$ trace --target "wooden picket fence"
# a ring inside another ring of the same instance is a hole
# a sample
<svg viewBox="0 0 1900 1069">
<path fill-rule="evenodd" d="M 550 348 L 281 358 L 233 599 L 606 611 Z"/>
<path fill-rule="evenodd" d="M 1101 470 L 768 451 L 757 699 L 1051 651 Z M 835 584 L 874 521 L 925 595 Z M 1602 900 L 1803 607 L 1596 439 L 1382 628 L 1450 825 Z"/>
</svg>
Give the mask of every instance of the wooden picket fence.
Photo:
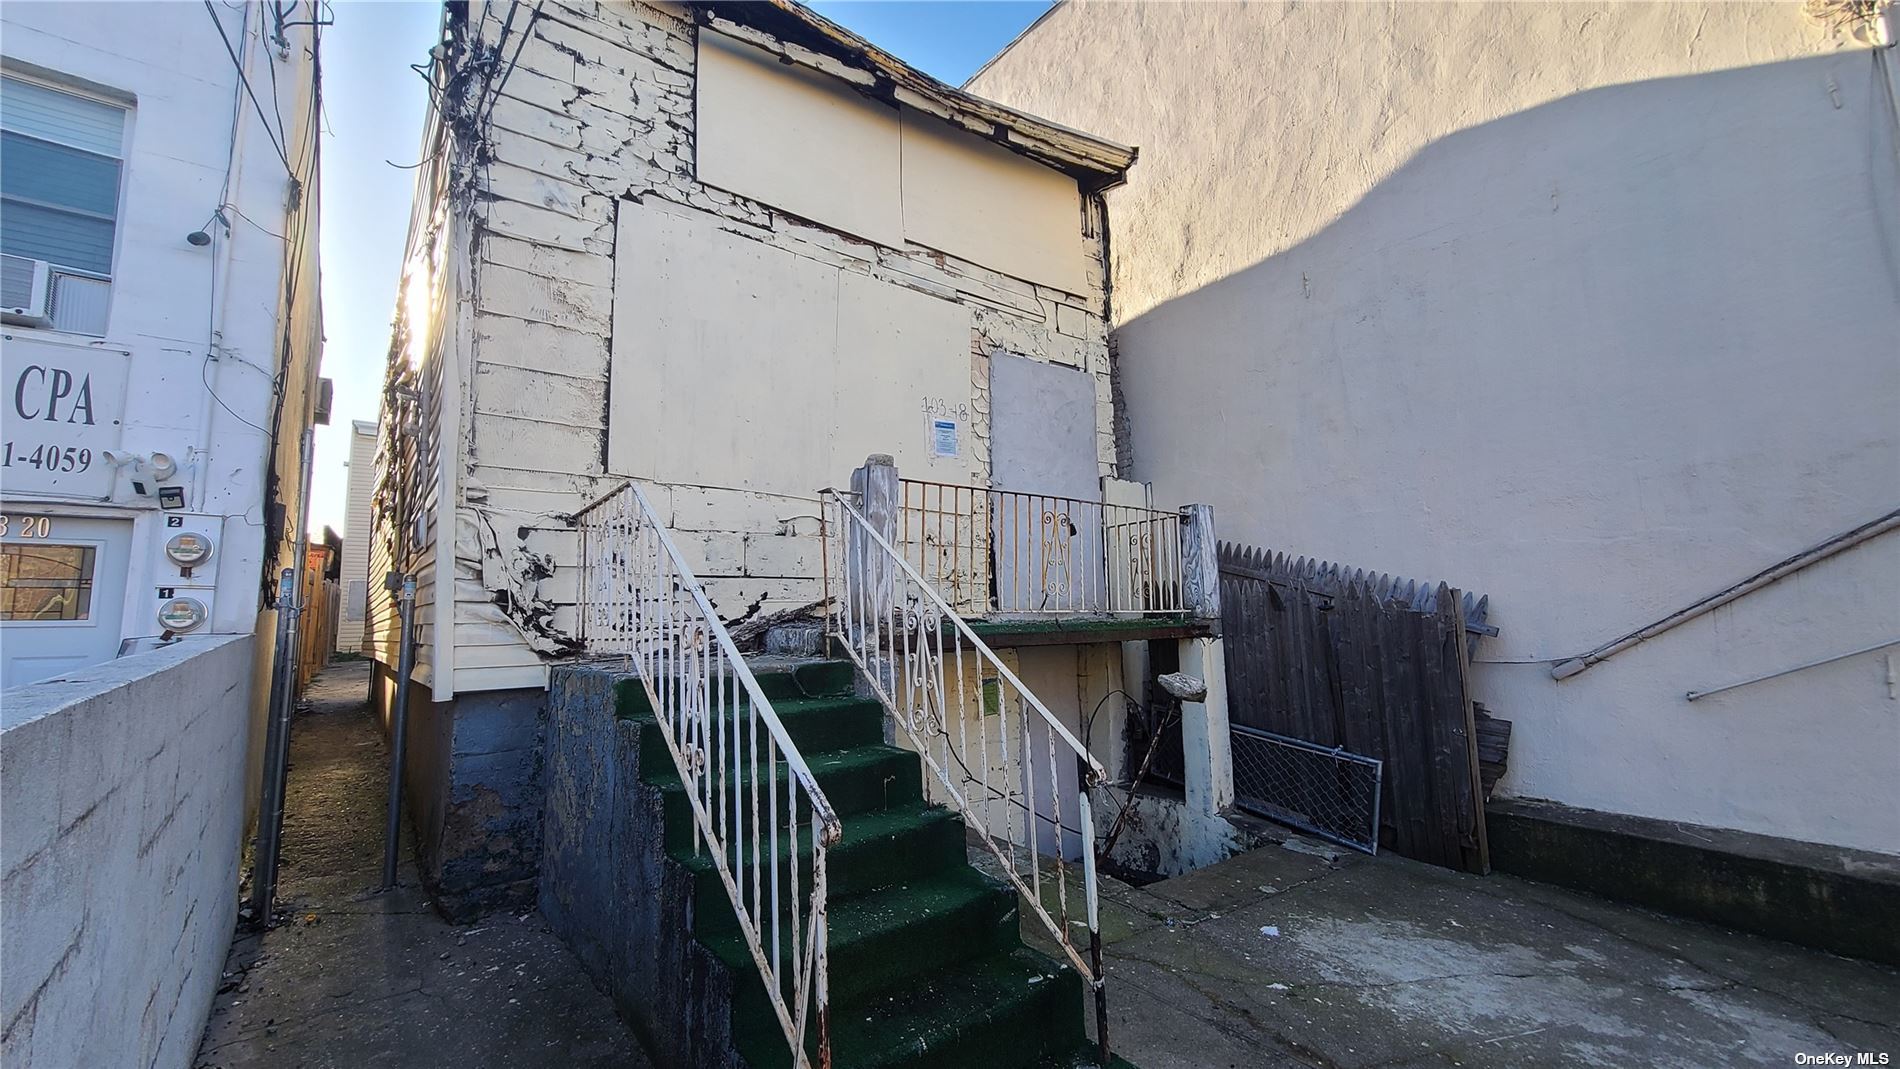
<svg viewBox="0 0 1900 1069">
<path fill-rule="evenodd" d="M 1223 632 L 1230 715 L 1236 723 L 1383 761 L 1378 837 L 1382 847 L 1422 861 L 1471 872 L 1489 871 L 1476 732 L 1468 685 L 1469 659 L 1478 636 L 1497 632 L 1484 623 L 1488 602 L 1440 583 L 1428 583 L 1224 542 L 1219 548 Z"/>
</svg>

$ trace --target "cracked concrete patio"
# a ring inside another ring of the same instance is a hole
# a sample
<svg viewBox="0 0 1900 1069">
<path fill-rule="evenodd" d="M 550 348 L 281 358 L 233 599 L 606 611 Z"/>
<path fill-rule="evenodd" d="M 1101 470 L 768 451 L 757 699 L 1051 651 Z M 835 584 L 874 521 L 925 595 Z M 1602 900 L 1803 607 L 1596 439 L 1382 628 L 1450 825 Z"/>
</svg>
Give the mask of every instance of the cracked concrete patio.
<svg viewBox="0 0 1900 1069">
<path fill-rule="evenodd" d="M 1103 887 L 1113 1047 L 1143 1068 L 1321 1066 L 1330 1069 L 1561 1066 L 1789 1066 L 1799 1052 L 1883 1051 L 1900 1062 L 1900 971 L 1667 916 L 1501 875 L 1476 878 L 1389 856 L 1374 858 L 1290 836 L 1194 874 L 1138 888 L 1110 882 Z"/>
</svg>

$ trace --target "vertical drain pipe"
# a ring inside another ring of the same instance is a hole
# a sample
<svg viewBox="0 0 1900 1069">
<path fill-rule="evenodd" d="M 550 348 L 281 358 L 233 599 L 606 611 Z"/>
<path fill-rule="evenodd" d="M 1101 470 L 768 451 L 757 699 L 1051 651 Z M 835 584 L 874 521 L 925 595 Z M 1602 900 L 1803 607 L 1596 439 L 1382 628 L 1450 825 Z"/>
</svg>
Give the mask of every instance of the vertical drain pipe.
<svg viewBox="0 0 1900 1069">
<path fill-rule="evenodd" d="M 276 644 L 272 664 L 272 677 L 268 700 L 262 795 L 254 848 L 251 923 L 262 930 L 269 927 L 277 876 L 285 800 L 289 723 L 295 688 L 298 599 L 300 594 L 295 568 L 284 568 L 280 579 Z"/>
<path fill-rule="evenodd" d="M 391 716 L 391 750 L 382 890 L 388 891 L 396 885 L 401 825 L 401 808 L 406 741 L 407 705 L 410 690 L 414 655 L 413 629 L 417 583 L 413 575 L 402 576 L 398 598 L 400 639 L 397 686 Z M 388 582 L 394 586 L 396 578 L 392 573 Z"/>
</svg>

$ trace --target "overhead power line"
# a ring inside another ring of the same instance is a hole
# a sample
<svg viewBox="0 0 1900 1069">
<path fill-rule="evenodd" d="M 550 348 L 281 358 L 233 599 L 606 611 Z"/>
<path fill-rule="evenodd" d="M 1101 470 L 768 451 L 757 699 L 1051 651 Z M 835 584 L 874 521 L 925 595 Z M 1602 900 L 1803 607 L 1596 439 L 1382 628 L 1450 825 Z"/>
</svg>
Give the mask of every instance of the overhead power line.
<svg viewBox="0 0 1900 1069">
<path fill-rule="evenodd" d="M 297 177 L 284 147 L 278 138 L 247 78 L 241 61 L 218 16 L 211 0 L 202 1 L 237 72 L 242 88 L 251 101 L 259 119 L 265 129 L 266 136 L 279 156 L 287 172 L 293 178 Z"/>
</svg>

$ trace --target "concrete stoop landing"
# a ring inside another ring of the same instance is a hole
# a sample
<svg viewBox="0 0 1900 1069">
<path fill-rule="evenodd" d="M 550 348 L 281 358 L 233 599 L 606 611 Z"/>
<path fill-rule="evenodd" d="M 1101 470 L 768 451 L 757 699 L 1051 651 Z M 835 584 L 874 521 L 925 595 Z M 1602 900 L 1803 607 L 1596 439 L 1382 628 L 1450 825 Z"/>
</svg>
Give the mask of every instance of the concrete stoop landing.
<svg viewBox="0 0 1900 1069">
<path fill-rule="evenodd" d="M 1084 1036 L 1084 984 L 1072 970 L 1022 943 L 1016 892 L 967 863 L 963 823 L 953 812 L 924 802 L 923 771 L 916 754 L 884 743 L 884 708 L 853 693 L 853 666 L 837 660 L 788 665 L 775 658 L 758 681 L 843 822 L 843 838 L 828 854 L 832 1060 L 839 1069 L 982 1065 L 996 1069 L 1043 1069 L 1094 1064 Z M 616 668 L 580 666 L 556 669 L 549 694 L 548 809 L 541 898 L 544 914 L 615 1000 L 660 1064 L 771 1069 L 792 1064 L 786 1043 L 710 856 L 695 852 L 690 803 L 639 681 Z M 809 834 L 795 844 L 780 834 L 780 866 L 792 848 L 809 856 Z M 783 792 L 783 766 L 771 772 Z"/>
</svg>

